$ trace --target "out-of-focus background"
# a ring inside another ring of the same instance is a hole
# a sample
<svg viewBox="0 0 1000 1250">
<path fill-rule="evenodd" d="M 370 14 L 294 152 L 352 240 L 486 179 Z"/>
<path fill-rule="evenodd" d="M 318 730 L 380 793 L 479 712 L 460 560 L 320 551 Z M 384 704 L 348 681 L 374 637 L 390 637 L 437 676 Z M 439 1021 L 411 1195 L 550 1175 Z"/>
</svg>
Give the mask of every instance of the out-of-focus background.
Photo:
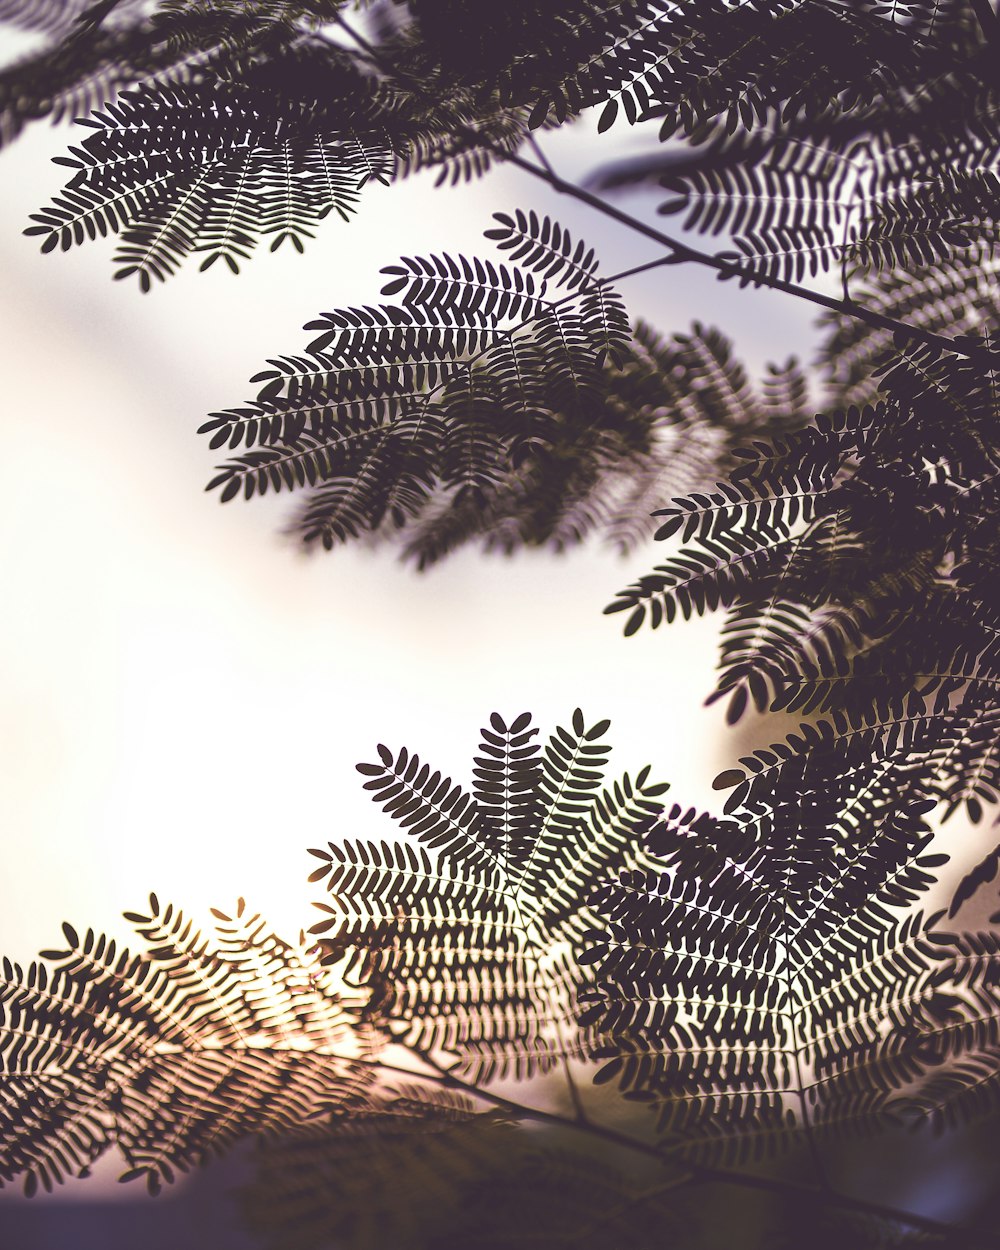
<svg viewBox="0 0 1000 1250">
<path fill-rule="evenodd" d="M 322 310 L 379 300 L 380 266 L 407 255 L 441 251 L 492 254 L 482 235 L 494 211 L 523 206 L 551 213 L 598 247 L 605 273 L 654 257 L 657 249 L 526 177 L 503 171 L 469 187 L 435 189 L 429 177 L 369 191 L 353 223 L 328 222 L 305 254 L 262 252 L 235 278 L 218 266 L 201 276 L 193 266 L 144 297 L 134 284 L 112 282 L 111 240 L 44 257 L 22 231 L 30 215 L 61 188 L 64 170 L 50 162 L 75 135 L 39 124 L 0 155 L 4 454 L 1 467 L 0 574 L 3 590 L 2 824 L 9 841 L 0 947 L 23 959 L 52 940 L 61 919 L 104 925 L 155 890 L 196 910 L 244 895 L 284 926 L 303 923 L 307 845 L 384 826 L 353 769 L 380 741 L 414 748 L 447 772 L 463 772 L 488 713 L 531 710 L 544 728 L 581 705 L 589 718 L 612 717 L 616 769 L 652 763 L 686 801 L 709 802 L 708 782 L 738 743 L 719 739 L 721 713 L 700 706 L 711 685 L 716 626 L 697 623 L 623 639 L 620 618 L 601 615 L 610 598 L 659 557 L 655 543 L 624 561 L 597 543 L 567 554 L 525 553 L 510 559 L 467 549 L 424 575 L 400 564 L 392 550 L 348 549 L 306 557 L 280 530 L 293 501 L 285 495 L 223 505 L 202 490 L 219 458 L 195 432 L 208 412 L 252 396 L 247 380 L 270 355 L 297 351 L 309 337 L 300 327 Z M 707 275 L 673 267 L 623 284 L 630 311 L 671 332 L 700 319 L 728 330 L 751 366 L 810 350 L 809 317 L 789 298 L 721 286 Z M 552 158 L 570 177 L 613 155 L 630 136 L 600 139 L 583 131 L 545 141 Z"/>
<path fill-rule="evenodd" d="M 490 251 L 482 236 L 493 212 L 523 207 L 551 213 L 597 247 L 606 273 L 655 257 L 655 248 L 509 170 L 457 189 L 434 189 L 429 177 L 368 193 L 351 225 L 328 222 L 305 253 L 259 254 L 236 279 L 220 265 L 201 276 L 193 266 L 150 294 L 111 279 L 110 240 L 47 257 L 20 231 L 62 185 L 64 171 L 50 162 L 75 136 L 40 123 L 0 155 L 0 339 L 3 439 L 0 467 L 0 826 L 4 834 L 0 951 L 22 962 L 58 942 L 61 920 L 129 936 L 121 911 L 142 906 L 151 889 L 202 919 L 241 895 L 290 935 L 311 922 L 308 848 L 346 835 L 383 837 L 388 822 L 362 791 L 354 763 L 371 758 L 376 744 L 406 745 L 458 780 L 467 780 L 478 729 L 494 709 L 509 716 L 531 709 L 544 731 L 582 706 L 589 719 L 612 718 L 613 773 L 651 763 L 679 800 L 712 807 L 711 777 L 740 752 L 740 737 L 701 703 L 711 686 L 717 624 L 696 623 L 622 639 L 621 618 L 601 616 L 613 593 L 656 562 L 655 545 L 624 561 L 593 545 L 559 558 L 542 552 L 509 559 L 468 550 L 422 576 L 398 563 L 392 552 L 350 549 L 306 559 L 280 532 L 287 496 L 221 506 L 202 491 L 217 458 L 194 432 L 208 412 L 251 396 L 247 380 L 269 356 L 304 346 L 303 323 L 325 309 L 378 301 L 380 267 L 405 254 Z M 90 1183 L 68 1185 L 52 1200 L 0 1203 L 0 1247 L 24 1250 L 243 1244 L 212 1175 L 158 1202 L 108 1204 L 117 1162 L 109 1159 Z M 787 297 L 720 286 L 710 274 L 672 267 L 624 285 L 629 310 L 666 331 L 685 331 L 694 319 L 720 326 L 752 368 L 811 352 L 809 311 Z M 585 124 L 542 141 L 559 171 L 570 178 L 637 148 L 643 137 L 622 128 L 601 139 Z"/>
</svg>

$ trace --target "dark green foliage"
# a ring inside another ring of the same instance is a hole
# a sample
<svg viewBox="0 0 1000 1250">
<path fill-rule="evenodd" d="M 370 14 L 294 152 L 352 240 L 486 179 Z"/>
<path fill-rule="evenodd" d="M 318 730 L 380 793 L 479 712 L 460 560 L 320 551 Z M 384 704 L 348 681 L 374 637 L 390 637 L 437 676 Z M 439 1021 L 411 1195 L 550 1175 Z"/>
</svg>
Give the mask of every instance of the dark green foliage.
<svg viewBox="0 0 1000 1250">
<path fill-rule="evenodd" d="M 528 1151 L 470 1188 L 446 1232 L 428 1242 L 431 1250 L 461 1250 L 470 1245 L 481 1247 L 511 1247 L 537 1243 L 559 1250 L 603 1250 L 612 1235 L 615 1244 L 629 1250 L 660 1250 L 665 1246 L 691 1245 L 692 1226 L 677 1209 L 676 1191 L 680 1182 L 678 1176 L 643 1184 L 625 1170 L 610 1166 L 607 1161 L 552 1148 L 546 1151 Z"/>
<path fill-rule="evenodd" d="M 313 1122 L 291 1136 L 277 1137 L 260 1145 L 255 1155 L 253 1182 L 240 1193 L 244 1217 L 269 1250 L 312 1250 L 327 1246 L 349 1246 L 354 1250 L 405 1250 L 437 1243 L 437 1236 L 450 1226 L 470 1191 L 485 1178 L 503 1174 L 523 1148 L 510 1124 L 498 1115 L 478 1110 L 471 1099 L 413 1084 L 383 1104 L 353 1112 L 349 1118 L 336 1123 Z"/>
<path fill-rule="evenodd" d="M 676 1180 L 643 1185 L 622 1170 L 560 1144 L 543 1149 L 498 1116 L 473 1111 L 469 1099 L 429 1099 L 424 1088 L 411 1106 L 401 1097 L 390 1110 L 371 1116 L 357 1115 L 335 1135 L 322 1128 L 268 1144 L 258 1152 L 255 1180 L 241 1195 L 247 1221 L 269 1250 L 308 1250 L 333 1244 L 364 1250 L 463 1250 L 467 1247 L 513 1247 L 531 1243 L 582 1250 L 606 1246 L 610 1229 L 622 1250 L 661 1250 L 665 1236 L 688 1235 L 676 1213 Z"/>
</svg>

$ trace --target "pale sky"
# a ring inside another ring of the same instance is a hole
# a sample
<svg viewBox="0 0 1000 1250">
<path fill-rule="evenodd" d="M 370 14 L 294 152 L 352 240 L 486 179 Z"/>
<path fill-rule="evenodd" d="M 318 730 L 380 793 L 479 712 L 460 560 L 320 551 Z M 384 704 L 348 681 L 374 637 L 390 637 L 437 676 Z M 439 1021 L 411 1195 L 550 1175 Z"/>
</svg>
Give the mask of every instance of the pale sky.
<svg viewBox="0 0 1000 1250">
<path fill-rule="evenodd" d="M 380 742 L 411 747 L 457 778 L 466 777 L 478 729 L 494 709 L 510 715 L 529 708 L 545 729 L 582 704 L 588 717 L 612 717 L 616 770 L 653 763 L 683 800 L 706 801 L 709 778 L 726 759 L 715 740 L 719 714 L 699 709 L 714 666 L 714 624 L 622 639 L 619 620 L 600 613 L 615 592 L 656 561 L 656 545 L 625 562 L 595 546 L 560 559 L 540 553 L 507 559 L 467 551 L 424 576 L 400 566 L 391 551 L 346 550 L 305 559 L 279 532 L 289 497 L 221 506 L 202 489 L 218 459 L 195 432 L 207 412 L 252 396 L 247 380 L 271 355 L 304 347 L 303 323 L 325 309 L 378 299 L 381 266 L 407 255 L 446 250 L 491 254 L 481 235 L 493 211 L 520 206 L 557 210 L 568 228 L 588 232 L 612 271 L 656 253 L 520 176 L 435 192 L 427 180 L 370 192 L 351 226 L 329 223 L 305 254 L 260 255 L 235 279 L 221 265 L 200 276 L 193 267 L 144 297 L 132 283 L 112 283 L 109 242 L 46 256 L 19 230 L 63 181 L 53 164 L 67 133 L 40 125 L 1 155 L 4 396 L 0 569 L 4 589 L 1 823 L 8 837 L 0 948 L 23 959 L 56 938 L 60 920 L 113 928 L 121 910 L 141 905 L 150 889 L 196 911 L 243 895 L 286 927 L 308 919 L 305 847 L 344 835 L 383 836 L 387 822 L 362 792 L 354 768 Z M 696 315 L 732 327 L 738 307 L 726 289 L 669 268 L 624 288 L 631 310 L 682 331 Z M 740 348 L 750 358 L 783 357 L 807 342 L 789 301 L 772 298 L 775 324 L 739 316 Z M 588 145 L 550 142 L 566 168 L 589 164 Z"/>
</svg>

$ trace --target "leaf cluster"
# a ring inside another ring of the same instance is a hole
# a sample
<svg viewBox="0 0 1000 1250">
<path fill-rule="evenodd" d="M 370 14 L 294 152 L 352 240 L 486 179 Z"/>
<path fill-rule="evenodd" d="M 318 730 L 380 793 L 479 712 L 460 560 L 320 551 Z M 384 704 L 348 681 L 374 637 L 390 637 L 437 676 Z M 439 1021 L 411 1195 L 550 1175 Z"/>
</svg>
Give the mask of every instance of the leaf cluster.
<svg viewBox="0 0 1000 1250">
<path fill-rule="evenodd" d="M 223 499 L 305 488 L 310 492 L 293 525 L 307 545 L 332 546 L 363 534 L 396 538 L 405 556 L 425 567 L 472 538 L 507 551 L 523 545 L 565 547 L 600 529 L 624 552 L 649 534 L 648 512 L 671 483 L 712 479 L 738 435 L 792 429 L 806 420 L 806 380 L 794 361 L 772 370 L 760 390 L 754 390 L 723 335 L 700 326 L 666 344 L 643 323 L 632 329 L 612 280 L 599 275 L 595 253 L 552 220 L 517 211 L 488 232 L 507 262 L 461 256 L 408 257 L 386 268 L 385 294 L 402 302 L 328 312 L 305 327 L 319 332 L 302 355 L 276 358 L 252 380 L 261 384 L 256 401 L 212 415 L 201 428 L 213 447 L 243 448 L 209 484 Z"/>
<path fill-rule="evenodd" d="M 659 185 L 670 193 L 658 211 L 679 217 L 685 229 L 729 242 L 718 255 L 744 283 L 797 283 L 832 271 L 840 276 L 846 296 L 862 277 L 899 284 L 903 273 L 929 275 L 942 266 L 971 277 L 995 245 L 997 191 L 995 89 L 982 32 L 962 4 L 827 6 L 820 4 L 748 4 L 734 12 L 719 5 L 718 25 L 704 32 L 719 67 L 715 74 L 686 47 L 696 78 L 687 107 L 698 111 L 682 120 L 652 100 L 630 110 L 630 121 L 667 114 L 661 139 L 679 129 L 694 142 L 679 150 L 668 148 L 598 173 L 596 181 L 607 190 Z M 698 28 L 711 6 L 692 6 L 691 27 Z"/>
<path fill-rule="evenodd" d="M 666 787 L 650 782 L 648 768 L 602 789 L 607 753 L 606 720 L 588 728 L 578 709 L 569 728 L 558 728 L 540 750 L 527 713 L 508 723 L 496 713 L 483 731 L 468 791 L 403 747 L 397 753 L 380 746 L 378 762 L 358 766 L 373 797 L 409 836 L 403 844 L 345 841 L 312 852 L 322 861 L 312 878 L 325 882 L 331 901 L 319 905 L 326 918 L 312 928 L 332 961 L 346 960 L 344 975 L 374 989 L 379 1009 L 402 1026 L 405 1044 L 423 1051 L 452 1050 L 476 1083 L 510 1075 L 523 1078 L 586 1054 L 586 1038 L 577 1031 L 578 997 L 586 976 L 579 961 L 581 935 L 592 921 L 589 897 L 604 874 L 633 862 L 633 827 L 659 810 L 655 800 Z"/>
<path fill-rule="evenodd" d="M 606 785 L 607 721 L 588 726 L 579 710 L 540 747 L 527 713 L 508 721 L 495 712 L 482 732 L 468 790 L 403 748 L 358 766 L 366 788 L 406 836 L 400 842 L 347 840 L 313 852 L 328 896 L 310 939 L 290 947 L 240 902 L 207 939 L 183 914 L 151 897 L 148 912 L 128 915 L 144 942 L 136 955 L 103 937 L 65 927 L 66 945 L 24 971 L 5 961 L 0 999 L 0 1047 L 7 1098 L 2 1176 L 48 1186 L 81 1171 L 114 1144 L 152 1188 L 248 1135 L 259 1140 L 256 1180 L 243 1196 L 247 1216 L 276 1250 L 323 1245 L 445 1247 L 473 1244 L 513 1246 L 540 1232 L 551 1245 L 657 1247 L 670 1227 L 691 1244 L 687 1185 L 715 1176 L 710 1167 L 893 1122 L 952 1125 L 992 1110 L 1000 1096 L 996 934 L 951 932 L 914 909 L 945 858 L 931 851 L 927 814 L 934 804 L 918 768 L 836 743 L 762 771 L 722 818 L 667 804 L 646 770 Z M 595 1079 L 652 1108 L 662 1147 L 677 1162 L 646 1180 L 564 1142 L 567 1128 L 608 1135 L 617 1145 L 653 1149 L 593 1122 L 575 1079 L 598 1064 Z M 578 1120 L 539 1115 L 561 1130 L 544 1138 L 514 1130 L 512 1122 L 538 1113 L 489 1090 L 489 1081 L 549 1071 L 576 1092 Z"/>
<path fill-rule="evenodd" d="M 969 982 L 964 958 L 949 958 L 950 942 L 964 952 L 963 940 L 936 933 L 937 916 L 926 920 L 911 910 L 946 857 L 928 852 L 931 836 L 924 819 L 930 807 L 916 771 L 872 761 L 866 752 L 832 748 L 786 764 L 781 775 L 761 769 L 751 790 L 726 819 L 697 821 L 672 811 L 648 833 L 658 861 L 641 872 L 624 873 L 602 891 L 598 904 L 611 923 L 593 933 L 598 985 L 586 1018 L 607 1036 L 600 1080 L 616 1080 L 629 1097 L 648 1103 L 667 1145 L 686 1156 L 725 1161 L 758 1157 L 795 1142 L 946 1114 L 950 1103 L 937 1088 L 938 1068 L 949 1055 L 991 1047 L 996 1006 L 990 989 L 978 981 L 971 1004 L 955 988 Z M 956 1100 L 967 1081 L 950 1067 Z M 793 797 L 787 773 L 794 767 L 797 784 Z"/>
<path fill-rule="evenodd" d="M 143 1178 L 152 1191 L 249 1134 L 285 1132 L 312 1118 L 367 1107 L 373 1082 L 370 1067 L 362 1062 L 371 1045 L 355 1005 L 337 989 L 336 981 L 300 950 L 277 938 L 241 899 L 233 915 L 216 911 L 216 933 L 206 938 L 183 913 L 151 896 L 147 913 L 128 913 L 144 943 L 135 953 L 100 934 L 64 926 L 65 945 L 24 969 L 4 958 L 0 986 L 0 1048 L 4 1085 L 0 1179 L 23 1178 L 27 1194 L 88 1171 L 92 1163 L 114 1145 L 128 1162 L 124 1179 Z"/>
<path fill-rule="evenodd" d="M 238 270 L 261 243 L 302 249 L 326 217 L 348 218 L 366 186 L 434 167 L 443 181 L 474 177 L 519 149 L 537 128 L 600 106 L 602 124 L 660 119 L 661 137 L 685 141 L 604 179 L 606 186 L 663 182 L 687 229 L 730 238 L 722 273 L 779 287 L 839 269 L 847 296 L 863 277 L 889 312 L 930 331 L 980 329 L 995 300 L 989 275 L 997 188 L 994 87 L 984 33 L 959 3 L 717 3 L 573 0 L 547 7 L 523 0 L 495 11 L 473 0 L 416 0 L 408 6 L 375 6 L 352 36 L 336 0 L 256 0 L 251 5 L 173 0 L 146 8 L 97 6 L 72 36 L 4 72 L 11 132 L 30 115 L 63 109 L 68 99 L 119 95 L 83 121 L 91 134 L 61 161 L 73 170 L 68 186 L 28 229 L 49 250 L 120 233 L 115 271 L 148 289 L 190 257 Z M 212 481 L 225 498 L 306 486 L 311 494 L 291 526 L 311 546 L 400 530 L 403 551 L 423 567 L 471 539 L 507 551 L 522 544 L 564 547 L 600 527 L 625 549 L 646 535 L 649 506 L 728 472 L 732 436 L 777 432 L 737 403 L 720 423 L 692 419 L 727 389 L 728 348 L 701 364 L 630 333 L 619 296 L 596 272 L 596 257 L 553 222 L 518 213 L 491 232 L 511 264 L 448 256 L 410 259 L 386 271 L 399 304 L 339 310 L 308 326 L 323 331 L 303 355 L 279 358 L 255 402 L 214 415 L 203 427 L 215 445 L 246 449 Z M 873 399 L 872 365 L 886 346 L 884 328 L 849 329 L 840 316 L 827 351 L 838 406 Z M 804 416 L 805 380 L 795 370 L 770 381 L 788 429 Z M 654 390 L 659 373 L 658 404 L 636 406 L 636 382 Z M 544 285 L 563 290 L 546 304 Z"/>
<path fill-rule="evenodd" d="M 678 534 L 686 544 L 678 555 L 622 593 L 607 611 L 629 611 L 627 630 L 721 607 L 727 609 L 716 698 L 729 698 L 729 720 L 738 720 L 748 707 L 821 716 L 821 724 L 790 739 L 785 754 L 811 750 L 817 740 L 864 741 L 875 757 L 890 759 L 904 750 L 922 769 L 934 793 L 953 808 L 963 803 L 975 821 L 997 796 L 996 634 L 999 624 L 989 571 L 995 568 L 996 399 L 989 341 L 977 359 L 897 343 L 895 362 L 882 373 L 878 403 L 818 417 L 814 425 L 771 444 L 756 443 L 739 452 L 745 463 L 713 491 L 678 498 L 662 512 L 661 540 Z"/>
<path fill-rule="evenodd" d="M 404 837 L 340 840 L 315 854 L 327 893 L 309 948 L 283 943 L 242 903 L 206 938 L 173 907 L 130 916 L 145 945 L 136 955 L 89 930 L 24 970 L 6 960 L 0 982 L 1 1177 L 49 1187 L 116 1146 L 151 1188 L 245 1136 L 267 1136 L 250 1214 L 280 1244 L 514 1245 L 531 1235 L 549 1244 L 659 1246 L 672 1186 L 792 1145 L 819 1156 L 827 1138 L 893 1124 L 951 1127 L 994 1110 L 1000 1097 L 996 933 L 953 931 L 917 910 L 944 858 L 932 848 L 931 812 L 961 808 L 976 822 L 1000 796 L 997 300 L 996 14 L 955 0 L 676 0 L 424 1 L 368 8 L 362 34 L 348 38 L 338 0 L 170 0 L 157 4 L 0 1 L 0 21 L 40 31 L 43 47 L 0 73 L 0 138 L 38 117 L 88 111 L 67 186 L 28 228 L 48 251 L 118 234 L 117 273 L 149 289 L 189 258 L 237 271 L 262 243 L 302 250 L 326 217 L 350 217 L 367 185 L 434 168 L 440 182 L 461 182 L 516 154 L 536 129 L 600 108 L 599 128 L 658 121 L 657 153 L 599 176 L 605 190 L 658 185 L 670 194 L 660 211 L 723 249 L 711 256 L 659 234 L 669 261 L 694 258 L 741 283 L 776 287 L 826 303 L 827 402 L 813 421 L 805 376 L 793 361 L 753 385 L 719 332 L 699 325 L 669 341 L 630 319 L 593 249 L 534 211 L 495 215 L 497 257 L 407 256 L 385 269 L 384 304 L 323 313 L 305 350 L 269 361 L 254 400 L 212 415 L 200 431 L 233 454 L 210 484 L 223 498 L 305 490 L 293 528 L 309 546 L 392 534 L 421 567 L 473 539 L 489 547 L 566 546 L 601 528 L 625 550 L 646 536 L 646 510 L 678 549 L 609 605 L 635 630 L 724 609 L 717 689 L 734 723 L 751 710 L 799 715 L 799 729 L 720 774 L 721 816 L 665 804 L 648 770 L 607 783 L 606 721 L 589 727 L 580 712 L 539 746 L 529 716 L 489 719 L 466 788 L 401 747 L 359 766 L 367 788 Z M 489 1082 L 542 1075 L 565 1081 L 581 1127 L 590 1124 L 575 1079 L 596 1069 L 596 1080 L 649 1107 L 662 1149 L 686 1169 L 652 1192 L 582 1158 L 515 1147 L 509 1118 L 544 1116 L 506 1100 Z M 959 884 L 951 916 L 998 873 L 995 848 Z M 421 1183 L 375 1208 L 405 1159 Z M 384 1045 L 408 1049 L 413 1079 L 401 1087 Z M 836 275 L 841 301 L 800 287 Z M 884 1220 L 868 1240 L 891 1245 Z M 556 189 L 585 195 L 542 168 Z"/>
</svg>

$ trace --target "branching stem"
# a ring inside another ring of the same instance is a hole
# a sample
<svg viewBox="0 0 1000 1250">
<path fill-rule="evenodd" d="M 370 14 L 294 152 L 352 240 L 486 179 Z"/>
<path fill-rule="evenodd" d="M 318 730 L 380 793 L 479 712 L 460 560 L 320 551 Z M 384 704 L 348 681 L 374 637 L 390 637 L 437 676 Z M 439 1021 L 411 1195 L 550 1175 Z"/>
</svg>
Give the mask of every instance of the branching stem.
<svg viewBox="0 0 1000 1250">
<path fill-rule="evenodd" d="M 843 299 L 831 296 L 703 251 L 630 214 L 582 186 L 560 177 L 532 134 L 527 136 L 527 144 L 534 154 L 534 161 L 484 137 L 470 126 L 459 123 L 454 127 L 456 136 L 492 152 L 496 158 L 547 184 L 551 189 L 574 200 L 631 231 L 656 243 L 667 255 L 631 270 L 629 274 L 667 263 L 689 263 L 714 270 L 722 279 L 736 279 L 741 286 L 764 287 L 790 295 L 823 309 L 907 339 L 970 358 L 994 361 L 994 354 L 987 349 L 913 326 L 856 303 L 849 296 L 846 265 L 842 265 Z M 890 1206 L 839 1193 L 827 1185 L 803 1096 L 802 1113 L 809 1147 L 820 1184 L 803 1184 L 783 1179 L 683 1161 L 677 1183 L 728 1184 L 769 1192 L 884 1219 L 946 1240 L 953 1245 L 969 1245 L 974 1235 L 967 1230 Z M 673 1161 L 655 1144 L 585 1118 L 567 1063 L 566 1070 L 577 1115 L 573 1118 L 525 1105 L 458 1077 L 428 1052 L 409 1046 L 409 1053 L 426 1068 L 420 1078 L 461 1092 L 519 1118 L 580 1133 L 668 1165 Z M 419 95 L 427 95 L 426 89 L 398 66 L 386 59 L 338 13 L 335 22 L 349 35 L 369 63 Z M 988 0 L 971 0 L 985 37 L 993 48 L 1000 42 L 1000 23 Z M 795 1059 L 800 1088 L 802 1077 L 797 1033 Z M 413 1071 L 385 1064 L 382 1069 L 416 1075 Z M 1000 1238 L 992 1237 L 988 1243 L 1000 1247 Z"/>
<path fill-rule="evenodd" d="M 589 1124 L 590 1120 L 585 1108 L 581 1094 L 573 1074 L 569 1058 L 564 1054 L 562 1058 L 562 1065 L 571 1102 L 574 1108 L 575 1120 L 578 1124 L 584 1125 Z"/>
<path fill-rule="evenodd" d="M 791 295 L 825 309 L 863 322 L 874 327 L 966 357 L 993 361 L 996 357 L 989 350 L 899 321 L 847 299 L 839 299 L 768 274 L 751 271 L 738 264 L 700 250 L 627 213 L 581 186 L 561 178 L 542 155 L 543 164 L 537 164 L 487 139 L 471 127 L 456 124 L 455 135 L 493 152 L 496 158 L 545 182 L 557 192 L 570 197 L 667 249 L 673 262 L 695 264 L 713 269 L 724 279 L 737 279 L 741 286 L 765 287 Z M 369 62 L 416 93 L 427 96 L 425 89 L 403 70 L 379 55 L 378 51 L 338 13 L 335 20 L 363 52 Z M 529 145 L 534 145 L 537 153 L 537 143 L 529 135 Z M 988 7 L 988 0 L 974 0 Z"/>
<path fill-rule="evenodd" d="M 535 136 L 532 133 L 529 137 L 529 144 L 534 152 L 539 162 L 550 177 L 555 178 L 559 177 Z"/>
<path fill-rule="evenodd" d="M 989 46 L 996 51 L 1000 45 L 1000 21 L 989 0 L 971 0 L 972 6 L 981 30 Z"/>
<path fill-rule="evenodd" d="M 1000 1235 L 986 1236 L 906 1210 L 840 1193 L 830 1188 L 769 1176 L 673 1159 L 655 1144 L 591 1120 L 586 1122 L 523 1104 L 464 1080 L 422 1048 L 409 1046 L 407 1051 L 430 1071 L 421 1072 L 377 1060 L 373 1061 L 381 1071 L 390 1071 L 458 1091 L 508 1113 L 513 1117 L 583 1134 L 621 1148 L 656 1160 L 662 1165 L 676 1164 L 681 1169 L 675 1184 L 728 1184 L 867 1215 L 909 1227 L 944 1239 L 952 1246 L 1000 1246 Z"/>
<path fill-rule="evenodd" d="M 765 287 L 797 297 L 827 310 L 859 320 L 874 327 L 926 343 L 956 354 L 973 358 L 993 358 L 992 352 L 896 320 L 847 299 L 839 299 L 770 275 L 748 271 L 741 266 L 699 250 L 621 210 L 577 184 L 570 183 L 514 153 L 507 153 L 502 159 L 549 184 L 556 191 L 571 197 L 670 250 L 672 258 L 677 263 L 689 262 L 713 269 L 723 278 L 735 278 L 744 286 Z"/>
</svg>

